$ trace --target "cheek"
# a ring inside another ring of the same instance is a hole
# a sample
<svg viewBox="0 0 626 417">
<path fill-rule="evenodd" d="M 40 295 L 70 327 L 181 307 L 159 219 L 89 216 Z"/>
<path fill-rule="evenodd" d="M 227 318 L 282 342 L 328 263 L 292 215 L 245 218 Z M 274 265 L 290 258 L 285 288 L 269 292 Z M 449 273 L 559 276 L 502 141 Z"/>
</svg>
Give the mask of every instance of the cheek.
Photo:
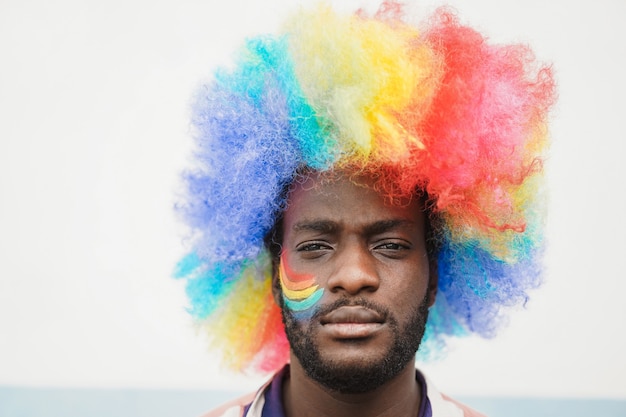
<svg viewBox="0 0 626 417">
<path fill-rule="evenodd" d="M 293 271 L 288 264 L 283 253 L 280 260 L 279 271 L 279 277 L 282 291 L 282 295 L 285 307 L 292 311 L 296 318 L 306 318 L 311 315 L 313 308 L 323 296 L 324 289 L 319 287 L 314 276 L 310 274 L 300 274 Z"/>
<path fill-rule="evenodd" d="M 384 287 L 389 292 L 386 297 L 393 300 L 394 304 L 412 302 L 417 298 L 421 300 L 429 292 L 430 276 L 430 272 L 428 266 L 417 262 L 413 264 L 408 264 L 401 267 L 397 266 L 385 271 L 386 278 Z"/>
</svg>

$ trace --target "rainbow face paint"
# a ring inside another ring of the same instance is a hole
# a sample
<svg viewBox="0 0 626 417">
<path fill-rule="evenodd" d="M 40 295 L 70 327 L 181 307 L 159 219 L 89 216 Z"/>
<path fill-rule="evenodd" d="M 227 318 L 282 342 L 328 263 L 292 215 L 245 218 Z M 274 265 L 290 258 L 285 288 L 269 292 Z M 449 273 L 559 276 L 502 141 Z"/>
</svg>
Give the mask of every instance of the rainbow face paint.
<svg viewBox="0 0 626 417">
<path fill-rule="evenodd" d="M 309 274 L 300 274 L 293 271 L 286 262 L 285 257 L 281 255 L 279 270 L 279 277 L 281 285 L 283 298 L 286 307 L 293 311 L 297 318 L 305 318 L 311 315 L 312 309 L 322 297 L 324 289 L 319 287 L 313 275 Z"/>
</svg>

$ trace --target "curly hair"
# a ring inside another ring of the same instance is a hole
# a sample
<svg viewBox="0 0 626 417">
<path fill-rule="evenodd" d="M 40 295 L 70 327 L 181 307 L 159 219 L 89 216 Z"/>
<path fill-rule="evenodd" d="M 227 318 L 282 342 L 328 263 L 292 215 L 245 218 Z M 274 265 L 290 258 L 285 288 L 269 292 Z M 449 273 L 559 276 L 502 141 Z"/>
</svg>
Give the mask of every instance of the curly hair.
<svg viewBox="0 0 626 417">
<path fill-rule="evenodd" d="M 248 38 L 237 53 L 233 67 L 217 69 L 195 96 L 193 105 L 194 165 L 183 174 L 187 192 L 176 208 L 190 229 L 191 252 L 179 263 L 175 276 L 185 278 L 192 316 L 209 331 L 211 343 L 220 349 L 228 366 L 240 370 L 274 371 L 288 360 L 288 349 L 280 314 L 271 294 L 272 259 L 264 242 L 288 203 L 285 191 L 303 169 L 317 171 L 348 170 L 376 178 L 377 191 L 393 200 L 420 190 L 428 196 L 429 211 L 439 219 L 433 229 L 439 277 L 437 301 L 430 311 L 423 349 L 439 350 L 450 336 L 475 334 L 491 338 L 505 316 L 503 308 L 526 302 L 528 290 L 539 285 L 544 241 L 543 155 L 547 144 L 547 114 L 556 96 L 551 67 L 537 62 L 526 45 L 494 45 L 475 30 L 462 24 L 451 10 L 440 8 L 419 28 L 405 22 L 402 4 L 387 0 L 372 17 L 361 11 L 345 16 L 324 5 L 292 14 L 279 33 Z"/>
</svg>

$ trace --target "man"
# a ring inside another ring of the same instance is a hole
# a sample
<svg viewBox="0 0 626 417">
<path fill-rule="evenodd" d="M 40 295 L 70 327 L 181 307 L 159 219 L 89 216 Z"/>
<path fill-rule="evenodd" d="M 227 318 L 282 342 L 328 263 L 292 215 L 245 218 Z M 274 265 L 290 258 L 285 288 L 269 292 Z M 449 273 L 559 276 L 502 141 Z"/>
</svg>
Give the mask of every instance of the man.
<svg viewBox="0 0 626 417">
<path fill-rule="evenodd" d="M 439 350 L 447 336 L 474 333 L 491 337 L 498 325 L 502 307 L 527 299 L 526 290 L 539 282 L 542 221 L 536 198 L 541 176 L 541 150 L 545 142 L 546 113 L 554 96 L 550 68 L 535 69 L 530 52 L 522 46 L 493 46 L 445 10 L 438 11 L 423 33 L 402 21 L 402 5 L 387 1 L 373 18 L 362 13 L 343 17 L 325 6 L 293 16 L 279 35 L 249 38 L 232 69 L 219 71 L 198 94 L 194 110 L 198 166 L 186 174 L 188 196 L 179 209 L 192 229 L 193 252 L 179 266 L 178 276 L 186 277 L 192 312 L 231 368 L 274 373 L 270 383 L 256 393 L 213 411 L 206 416 L 477 416 L 481 415 L 437 392 L 415 365 L 415 353 Z"/>
</svg>

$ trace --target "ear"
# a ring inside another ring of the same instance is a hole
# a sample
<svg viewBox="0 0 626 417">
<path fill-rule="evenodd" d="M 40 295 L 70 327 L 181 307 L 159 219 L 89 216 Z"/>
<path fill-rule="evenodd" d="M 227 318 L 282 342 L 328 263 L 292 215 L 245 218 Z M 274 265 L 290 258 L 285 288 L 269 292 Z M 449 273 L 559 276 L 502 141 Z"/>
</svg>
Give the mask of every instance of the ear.
<svg viewBox="0 0 626 417">
<path fill-rule="evenodd" d="M 437 259 L 433 257 L 429 262 L 429 273 L 428 296 L 428 306 L 431 307 L 433 306 L 436 300 L 436 296 L 438 288 L 438 264 Z"/>
<path fill-rule="evenodd" d="M 281 301 L 282 293 L 279 276 L 279 267 L 280 259 L 275 257 L 272 261 L 272 294 L 275 302 L 278 306 L 282 305 Z"/>
</svg>

